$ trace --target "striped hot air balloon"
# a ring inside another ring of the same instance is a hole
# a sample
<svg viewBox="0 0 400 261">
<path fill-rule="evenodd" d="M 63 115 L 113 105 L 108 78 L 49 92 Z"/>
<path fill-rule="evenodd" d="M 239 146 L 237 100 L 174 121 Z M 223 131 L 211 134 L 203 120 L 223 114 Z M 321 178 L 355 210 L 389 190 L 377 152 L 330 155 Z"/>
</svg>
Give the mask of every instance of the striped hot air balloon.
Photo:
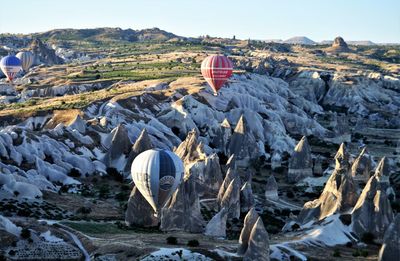
<svg viewBox="0 0 400 261">
<path fill-rule="evenodd" d="M 21 64 L 21 62 L 17 57 L 10 55 L 2 58 L 0 62 L 0 67 L 3 72 L 7 77 L 9 81 L 12 81 L 18 72 L 22 69 Z"/>
<path fill-rule="evenodd" d="M 15 56 L 21 60 L 22 69 L 26 72 L 28 71 L 31 66 L 32 66 L 34 57 L 32 53 L 28 51 L 24 51 L 20 52 Z"/>
<path fill-rule="evenodd" d="M 156 150 L 152 149 L 141 153 L 134 160 L 131 167 L 131 175 L 134 182 L 139 191 L 157 213 L 165 204 L 174 191 L 177 189 L 183 178 L 184 172 L 184 168 L 182 160 L 173 152 L 165 150 Z"/>
<path fill-rule="evenodd" d="M 201 67 L 201 72 L 203 76 L 208 83 L 214 91 L 214 94 L 217 95 L 218 90 L 222 87 L 232 74 L 233 66 L 232 62 L 225 56 L 221 55 L 213 55 L 208 57 L 202 62 Z"/>
</svg>

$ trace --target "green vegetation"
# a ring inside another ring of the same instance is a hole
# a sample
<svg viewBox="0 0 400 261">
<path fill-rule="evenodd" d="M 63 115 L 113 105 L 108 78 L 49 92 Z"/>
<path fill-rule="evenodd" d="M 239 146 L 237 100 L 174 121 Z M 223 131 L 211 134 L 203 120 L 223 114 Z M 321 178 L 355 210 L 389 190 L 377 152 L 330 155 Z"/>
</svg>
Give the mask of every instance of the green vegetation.
<svg viewBox="0 0 400 261">
<path fill-rule="evenodd" d="M 173 236 L 170 236 L 166 238 L 167 245 L 168 244 L 172 245 L 176 245 L 178 244 L 178 240 L 177 238 Z"/>
</svg>

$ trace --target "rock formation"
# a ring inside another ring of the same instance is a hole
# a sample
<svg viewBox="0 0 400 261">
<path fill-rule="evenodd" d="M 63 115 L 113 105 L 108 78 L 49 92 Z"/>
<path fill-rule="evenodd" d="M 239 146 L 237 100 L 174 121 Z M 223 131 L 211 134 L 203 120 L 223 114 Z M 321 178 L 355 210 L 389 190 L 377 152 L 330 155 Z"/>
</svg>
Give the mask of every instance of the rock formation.
<svg viewBox="0 0 400 261">
<path fill-rule="evenodd" d="M 103 159 L 105 165 L 110 168 L 115 168 L 118 170 L 124 169 L 126 162 L 126 158 L 129 152 L 132 145 L 128 136 L 128 133 L 124 125 L 120 124 L 114 129 L 111 132 L 104 142 L 104 145 L 108 150 Z"/>
<path fill-rule="evenodd" d="M 379 252 L 378 261 L 396 261 L 399 259 L 400 255 L 400 214 L 398 213 L 394 219 L 394 220 L 387 229 L 384 235 L 383 242 L 382 246 Z"/>
<path fill-rule="evenodd" d="M 324 171 L 322 165 L 322 157 L 318 155 L 314 160 L 313 168 L 313 172 L 314 176 L 322 176 Z"/>
<path fill-rule="evenodd" d="M 248 247 L 248 243 L 252 229 L 254 225 L 259 217 L 258 213 L 256 212 L 254 208 L 251 208 L 246 215 L 244 220 L 244 224 L 240 234 L 239 241 L 239 246 L 237 252 L 237 254 L 242 255 L 244 255 Z"/>
<path fill-rule="evenodd" d="M 37 64 L 44 63 L 48 65 L 60 64 L 63 63 L 63 59 L 59 57 L 56 55 L 54 50 L 50 48 L 48 48 L 45 44 L 44 45 L 40 39 L 34 39 L 31 44 L 30 48 L 35 57 L 34 62 L 34 64 Z"/>
<path fill-rule="evenodd" d="M 386 157 L 383 157 L 378 164 L 376 168 L 375 173 L 374 175 L 378 177 L 382 190 L 384 190 L 389 199 L 391 200 L 396 197 L 393 187 L 391 186 L 390 177 L 390 167 Z"/>
<path fill-rule="evenodd" d="M 259 216 L 252 229 L 249 237 L 247 250 L 243 256 L 243 261 L 251 261 L 255 260 L 264 261 L 270 261 L 269 254 L 269 238 L 268 234 L 260 217 Z"/>
<path fill-rule="evenodd" d="M 247 166 L 249 161 L 249 160 L 257 158 L 260 156 L 260 153 L 256 139 L 248 126 L 248 123 L 243 114 L 239 120 L 233 133 L 229 141 L 229 155 L 235 154 L 236 164 Z"/>
<path fill-rule="evenodd" d="M 265 195 L 266 199 L 269 199 L 276 200 L 279 198 L 278 193 L 278 185 L 274 176 L 275 175 L 270 175 L 267 180 L 267 183 L 265 189 Z"/>
<path fill-rule="evenodd" d="M 227 119 L 223 119 L 225 120 L 220 124 L 220 128 L 217 132 L 215 136 L 214 138 L 213 136 L 212 142 L 213 146 L 218 149 L 225 154 L 228 154 L 227 147 L 228 149 L 228 143 L 230 138 L 232 134 L 231 125 L 230 125 L 228 120 Z"/>
<path fill-rule="evenodd" d="M 147 150 L 153 149 L 154 147 L 148 134 L 146 129 L 143 129 L 140 135 L 137 140 L 136 140 L 129 153 L 127 161 L 124 170 L 125 173 L 130 173 L 133 160 L 141 153 Z"/>
<path fill-rule="evenodd" d="M 226 209 L 222 208 L 217 214 L 213 216 L 213 217 L 208 223 L 206 226 L 204 235 L 215 237 L 221 238 L 225 238 L 226 236 L 226 225 L 228 213 Z"/>
<path fill-rule="evenodd" d="M 347 43 L 346 43 L 342 37 L 339 36 L 335 38 L 332 45 L 328 50 L 330 52 L 347 52 L 351 51 L 348 47 Z"/>
<path fill-rule="evenodd" d="M 353 230 L 360 238 L 365 233 L 372 233 L 377 238 L 382 238 L 387 228 L 393 220 L 393 212 L 385 191 L 382 187 L 380 181 L 380 175 L 373 175 L 369 180 L 363 190 L 352 212 L 352 224 Z"/>
<path fill-rule="evenodd" d="M 318 199 L 306 203 L 298 216 L 297 223 L 304 224 L 315 218 L 320 220 L 335 213 L 341 213 L 350 210 L 355 204 L 358 198 L 357 191 L 357 187 L 349 172 L 349 155 L 346 150 L 344 144 L 341 145 L 335 157 L 336 165 L 334 170 L 327 182 L 321 195 Z"/>
<path fill-rule="evenodd" d="M 370 177 L 371 166 L 372 160 L 371 162 L 371 157 L 367 154 L 366 149 L 366 147 L 364 147 L 359 155 L 355 160 L 351 168 L 351 172 L 352 176 L 355 181 L 361 181 L 366 183 Z"/>
<path fill-rule="evenodd" d="M 128 202 L 127 209 L 125 215 L 125 223 L 129 226 L 154 227 L 158 225 L 158 219 L 152 207 L 146 200 L 135 186 L 132 190 Z"/>
<path fill-rule="evenodd" d="M 83 120 L 80 115 L 77 115 L 76 117 L 69 125 L 70 128 L 74 129 L 83 134 L 84 133 L 86 132 L 86 121 Z"/>
<path fill-rule="evenodd" d="M 219 191 L 217 197 L 217 201 L 218 205 L 220 205 L 224 196 L 225 193 L 230 183 L 235 179 L 241 180 L 235 168 L 229 168 L 223 181 L 221 187 L 220 185 Z"/>
<path fill-rule="evenodd" d="M 185 164 L 186 165 L 193 162 L 200 160 L 205 160 L 206 156 L 203 150 L 203 145 L 197 141 L 198 137 L 196 130 L 191 130 L 188 134 L 186 138 L 178 147 L 175 151 L 176 154 L 182 159 Z"/>
<path fill-rule="evenodd" d="M 250 208 L 252 208 L 254 205 L 255 204 L 254 197 L 252 189 L 251 184 L 250 182 L 245 182 L 241 188 L 240 191 L 240 208 L 242 213 L 248 212 Z"/>
<path fill-rule="evenodd" d="M 240 209 L 241 211 L 240 204 L 240 179 L 234 178 L 230 183 L 225 192 L 223 197 L 222 198 L 220 206 L 221 210 L 223 208 L 227 209 L 228 214 L 228 218 L 239 218 L 240 216 Z"/>
<path fill-rule="evenodd" d="M 296 146 L 291 156 L 289 161 L 288 180 L 291 183 L 295 183 L 305 178 L 313 175 L 311 153 L 311 149 L 307 139 L 304 135 Z"/>
<path fill-rule="evenodd" d="M 161 212 L 161 222 L 160 229 L 163 231 L 184 231 L 192 233 L 202 233 L 204 229 L 205 222 L 201 214 L 200 207 L 199 197 L 196 188 L 196 182 L 194 177 L 190 176 L 190 177 L 183 181 L 167 203 L 164 207 Z"/>
</svg>

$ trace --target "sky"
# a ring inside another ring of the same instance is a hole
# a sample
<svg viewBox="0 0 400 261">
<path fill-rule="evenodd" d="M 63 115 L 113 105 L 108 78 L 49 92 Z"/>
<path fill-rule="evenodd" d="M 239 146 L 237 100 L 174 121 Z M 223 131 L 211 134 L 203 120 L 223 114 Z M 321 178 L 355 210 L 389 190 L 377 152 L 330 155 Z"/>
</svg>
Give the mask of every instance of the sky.
<svg viewBox="0 0 400 261">
<path fill-rule="evenodd" d="M 46 0 L 15 0 L 2 3 L 2 7 L 9 5 L 14 8 L 1 9 L 0 20 L 0 33 L 21 33 L 44 32 L 52 29 L 69 28 L 83 28 L 114 27 L 140 29 L 156 27 L 179 35 L 196 37 L 202 35 L 225 37 L 235 36 L 240 39 L 287 39 L 294 36 L 306 36 L 315 41 L 332 40 L 337 36 L 341 36 L 346 40 L 371 40 L 378 43 L 383 42 L 400 43 L 400 0 L 241 0 L 197 0 Z"/>
</svg>

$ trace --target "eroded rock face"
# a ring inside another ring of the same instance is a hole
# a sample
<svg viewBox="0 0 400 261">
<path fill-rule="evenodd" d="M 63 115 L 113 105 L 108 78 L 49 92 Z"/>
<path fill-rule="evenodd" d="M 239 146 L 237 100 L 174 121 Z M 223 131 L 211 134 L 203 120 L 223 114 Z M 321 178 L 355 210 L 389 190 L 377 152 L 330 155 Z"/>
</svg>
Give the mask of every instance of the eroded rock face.
<svg viewBox="0 0 400 261">
<path fill-rule="evenodd" d="M 161 222 L 160 229 L 163 231 L 186 231 L 192 233 L 202 233 L 204 230 L 205 222 L 201 214 L 200 207 L 199 197 L 196 188 L 196 182 L 194 177 L 190 177 L 182 182 L 179 187 L 174 193 L 170 199 L 163 208 L 161 212 Z"/>
<path fill-rule="evenodd" d="M 339 36 L 335 38 L 331 48 L 330 47 L 330 51 L 339 52 L 346 52 L 350 51 L 347 44 L 342 37 Z"/>
<path fill-rule="evenodd" d="M 247 250 L 244 255 L 243 258 L 244 261 L 254 261 L 252 260 L 268 261 L 270 260 L 269 255 L 269 236 L 260 217 L 259 216 L 252 229 L 249 237 Z"/>
<path fill-rule="evenodd" d="M 397 261 L 400 256 L 400 214 L 397 214 L 395 218 L 388 228 L 387 229 L 384 235 L 383 242 L 383 244 L 379 252 L 378 261 Z"/>
<path fill-rule="evenodd" d="M 254 159 L 260 156 L 260 152 L 258 148 L 258 145 L 254 136 L 247 125 L 248 125 L 247 121 L 243 114 L 239 120 L 229 142 L 229 155 L 235 154 L 236 164 L 247 165 L 250 159 Z"/>
<path fill-rule="evenodd" d="M 293 153 L 289 161 L 288 182 L 295 183 L 305 178 L 313 175 L 313 169 L 312 171 L 313 165 L 311 155 L 311 149 L 307 139 L 304 135 L 295 148 Z"/>
<path fill-rule="evenodd" d="M 83 120 L 80 115 L 77 115 L 75 119 L 69 124 L 69 127 L 78 131 L 83 134 L 84 133 L 86 132 L 86 121 Z"/>
<path fill-rule="evenodd" d="M 300 224 L 304 224 L 316 218 L 316 219 L 320 220 L 335 213 L 341 213 L 349 210 L 354 206 L 357 201 L 358 196 L 357 191 L 357 187 L 349 172 L 349 155 L 346 150 L 344 144 L 342 144 L 339 149 L 335 157 L 336 165 L 334 170 L 327 182 L 321 195 L 318 199 L 306 203 L 300 213 L 297 220 Z"/>
<path fill-rule="evenodd" d="M 129 226 L 154 227 L 157 226 L 159 221 L 152 207 L 146 200 L 135 186 L 132 190 L 128 202 L 127 209 L 125 213 L 125 223 Z"/>
<path fill-rule="evenodd" d="M 48 47 L 44 44 L 43 44 L 41 40 L 35 38 L 31 44 L 30 48 L 35 57 L 34 64 L 37 64 L 44 63 L 48 65 L 60 64 L 63 63 L 63 59 L 59 57 L 56 55 L 54 50 Z"/>
<path fill-rule="evenodd" d="M 188 164 L 199 160 L 203 160 L 207 157 L 206 156 L 203 150 L 203 145 L 197 141 L 198 137 L 198 133 L 193 128 L 188 134 L 186 138 L 179 146 L 175 151 L 176 154 L 182 159 L 185 164 Z"/>
<path fill-rule="evenodd" d="M 228 154 L 228 150 L 227 152 L 228 147 L 228 143 L 230 138 L 232 134 L 231 126 L 228 120 L 227 119 L 223 119 L 225 120 L 220 124 L 220 128 L 217 132 L 215 137 L 213 137 L 212 142 L 213 146 L 218 149 L 225 154 Z"/>
<path fill-rule="evenodd" d="M 250 182 L 245 182 L 241 188 L 240 191 L 240 208 L 242 213 L 249 211 L 249 209 L 253 207 L 255 203 L 252 189 L 251 184 Z"/>
<path fill-rule="evenodd" d="M 275 200 L 279 198 L 278 193 L 278 185 L 274 176 L 275 175 L 270 175 L 268 179 L 267 178 L 267 183 L 265 189 L 265 196 L 268 200 L 269 199 Z"/>
<path fill-rule="evenodd" d="M 224 208 L 222 208 L 208 223 L 206 226 L 204 235 L 221 238 L 225 238 L 226 236 L 226 224 L 228 216 L 228 211 Z"/>
<path fill-rule="evenodd" d="M 240 179 L 234 178 L 230 183 L 223 196 L 220 206 L 221 210 L 223 208 L 227 209 L 228 213 L 228 218 L 239 218 L 240 216 L 240 209 L 241 211 L 240 204 Z"/>
<path fill-rule="evenodd" d="M 378 164 L 378 165 L 375 170 L 375 174 L 374 175 L 378 177 L 382 190 L 384 190 L 389 198 L 391 200 L 395 198 L 396 194 L 392 186 L 391 187 L 390 174 L 390 167 L 386 157 L 383 157 Z"/>
<path fill-rule="evenodd" d="M 248 243 L 252 229 L 254 225 L 259 217 L 258 213 L 256 212 L 254 208 L 251 208 L 247 214 L 246 215 L 244 220 L 244 224 L 240 234 L 239 241 L 239 246 L 237 252 L 237 254 L 242 255 L 244 255 L 247 250 L 248 246 Z"/>
<path fill-rule="evenodd" d="M 128 133 L 124 125 L 120 124 L 114 129 L 111 132 L 105 141 L 104 145 L 108 150 L 103 159 L 105 165 L 110 168 L 116 168 L 117 170 L 121 170 L 125 167 L 126 163 L 126 158 L 129 153 L 131 145 L 132 145 L 128 136 Z"/>
<path fill-rule="evenodd" d="M 353 230 L 360 238 L 365 233 L 372 233 L 377 238 L 382 238 L 386 230 L 392 221 L 393 219 L 393 212 L 385 191 L 381 186 L 378 175 L 374 175 L 369 180 L 363 190 L 352 212 L 352 224 Z"/>
<path fill-rule="evenodd" d="M 127 161 L 124 170 L 124 172 L 129 174 L 131 170 L 131 166 L 134 159 L 141 153 L 147 150 L 153 149 L 154 147 L 153 145 L 146 129 L 143 129 L 140 135 L 137 140 L 136 140 L 129 153 Z"/>
<path fill-rule="evenodd" d="M 355 160 L 351 168 L 351 173 L 354 180 L 359 181 L 367 182 L 370 177 L 371 165 L 372 163 L 371 158 L 368 154 L 365 146 L 359 155 Z"/>
</svg>

